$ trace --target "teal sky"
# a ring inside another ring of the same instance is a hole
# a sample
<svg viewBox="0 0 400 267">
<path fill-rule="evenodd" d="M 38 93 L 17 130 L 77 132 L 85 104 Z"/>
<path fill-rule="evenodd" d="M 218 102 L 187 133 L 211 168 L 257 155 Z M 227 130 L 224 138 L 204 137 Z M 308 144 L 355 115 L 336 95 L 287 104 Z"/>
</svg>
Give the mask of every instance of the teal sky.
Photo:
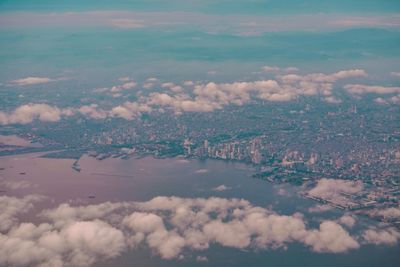
<svg viewBox="0 0 400 267">
<path fill-rule="evenodd" d="M 261 15 L 278 13 L 283 14 L 310 13 L 363 13 L 367 12 L 372 13 L 380 12 L 385 13 L 392 13 L 400 11 L 400 4 L 398 0 L 292 0 L 283 1 L 279 0 L 173 0 L 169 1 L 161 0 L 116 0 L 112 1 L 104 0 L 61 0 L 57 1 L 51 0 L 2 0 L 0 7 L 3 11 L 65 11 L 109 10 L 129 10 L 152 11 L 185 11 L 208 12 L 217 14 L 238 13 L 257 14 Z"/>
<path fill-rule="evenodd" d="M 339 0 L 335 1 L 311 0 L 270 1 L 252 0 L 221 1 L 209 0 L 131 0 L 106 1 L 102 0 L 18 0 L 8 1 L 0 0 L 0 83 L 5 84 L 11 80 L 31 76 L 56 77 L 67 77 L 91 87 L 100 86 L 127 74 L 139 80 L 154 76 L 174 81 L 185 80 L 202 80 L 231 81 L 235 79 L 252 79 L 262 66 L 271 65 L 299 68 L 300 72 L 328 72 L 351 68 L 360 68 L 376 73 L 376 77 L 400 70 L 400 0 Z"/>
</svg>

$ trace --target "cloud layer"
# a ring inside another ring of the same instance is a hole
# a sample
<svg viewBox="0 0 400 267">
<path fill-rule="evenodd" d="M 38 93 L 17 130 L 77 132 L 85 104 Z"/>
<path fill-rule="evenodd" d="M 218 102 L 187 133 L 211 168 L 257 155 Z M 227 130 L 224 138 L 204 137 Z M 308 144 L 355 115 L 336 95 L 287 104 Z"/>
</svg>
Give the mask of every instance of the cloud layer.
<svg viewBox="0 0 400 267">
<path fill-rule="evenodd" d="M 232 105 L 241 106 L 253 101 L 287 102 L 295 100 L 301 97 L 317 97 L 329 104 L 338 104 L 342 102 L 339 94 L 334 91 L 335 83 L 342 80 L 364 78 L 368 75 L 363 69 L 356 69 L 342 70 L 330 74 L 314 73 L 302 75 L 292 73 L 298 70 L 292 67 L 282 68 L 274 66 L 262 66 L 262 72 L 274 72 L 275 79 L 262 79 L 254 81 L 238 81 L 230 83 L 201 82 L 185 81 L 180 84 L 169 82 L 160 83 L 156 78 L 149 78 L 138 89 L 138 83 L 127 77 L 123 77 L 118 80 L 123 83 L 109 88 L 95 88 L 92 93 L 105 93 L 115 97 L 125 97 L 129 94 L 135 94 L 138 100 L 134 102 L 126 101 L 107 110 L 95 104 L 90 104 L 79 107 L 61 108 L 44 104 L 29 103 L 18 107 L 14 110 L 9 112 L 0 111 L 0 124 L 4 125 L 11 124 L 26 124 L 37 120 L 45 122 L 53 122 L 58 121 L 63 117 L 79 114 L 92 119 L 121 118 L 127 120 L 135 119 L 143 113 L 170 111 L 179 114 L 186 112 L 210 112 L 222 109 L 227 106 Z M 358 84 L 345 84 L 344 89 L 350 94 L 356 96 L 369 93 L 389 95 L 387 99 L 376 98 L 375 102 L 379 104 L 393 104 L 400 103 L 399 96 L 394 94 L 400 94 L 400 87 L 375 86 Z"/>
<path fill-rule="evenodd" d="M 346 217 L 339 218 L 340 223 L 330 220 L 322 221 L 318 228 L 309 228 L 302 214 L 280 215 L 269 209 L 255 206 L 243 199 L 205 198 L 156 197 L 146 202 L 107 202 L 95 205 L 75 206 L 64 203 L 53 209 L 45 210 L 40 213 L 42 223 L 36 224 L 26 222 L 18 223 L 18 215 L 30 210 L 34 203 L 41 200 L 41 196 L 28 196 L 21 199 L 9 197 L 0 197 L 0 210 L 2 215 L 0 234 L 0 264 L 10 266 L 90 266 L 101 260 L 114 258 L 128 251 L 145 245 L 164 259 L 179 258 L 187 249 L 194 252 L 208 249 L 213 244 L 232 248 L 262 250 L 285 248 L 293 242 L 300 243 L 318 253 L 340 253 L 359 248 L 361 243 L 339 224 L 350 226 L 355 222 Z M 393 245 L 398 242 L 400 235 L 395 229 L 369 229 L 364 232 L 362 242 L 368 243 Z"/>
</svg>

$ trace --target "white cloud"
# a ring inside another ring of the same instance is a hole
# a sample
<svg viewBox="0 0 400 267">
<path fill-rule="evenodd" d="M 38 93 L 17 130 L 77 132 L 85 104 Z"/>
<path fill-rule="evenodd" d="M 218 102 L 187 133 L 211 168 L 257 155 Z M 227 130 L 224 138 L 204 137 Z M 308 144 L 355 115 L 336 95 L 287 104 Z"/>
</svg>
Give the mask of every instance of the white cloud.
<svg viewBox="0 0 400 267">
<path fill-rule="evenodd" d="M 10 266 L 90 266 L 101 259 L 108 258 L 112 258 L 117 256 L 126 249 L 124 236 L 121 231 L 102 221 L 96 220 L 92 221 L 81 221 L 73 222 L 61 228 L 56 228 L 49 224 L 44 223 L 37 226 L 30 223 L 23 223 L 18 226 L 13 228 L 7 235 L 0 234 L 0 264 L 5 264 Z"/>
<path fill-rule="evenodd" d="M 400 234 L 396 229 L 392 228 L 388 228 L 386 229 L 380 229 L 382 230 L 376 229 L 369 229 L 365 231 L 364 230 L 363 237 L 365 241 L 366 242 L 371 244 L 382 245 L 393 245 L 397 244 L 400 239 Z"/>
<path fill-rule="evenodd" d="M 22 214 L 28 211 L 33 208 L 33 204 L 42 200 L 45 197 L 38 195 L 28 195 L 23 198 L 19 198 L 6 196 L 0 196 L 0 232 L 6 231 L 12 227 L 17 221 L 17 215 Z"/>
<path fill-rule="evenodd" d="M 353 69 L 339 71 L 331 74 L 313 73 L 305 75 L 294 74 L 278 75 L 275 80 L 241 81 L 229 83 L 218 83 L 212 82 L 204 83 L 188 81 L 184 82 L 185 86 L 191 86 L 185 91 L 182 86 L 170 82 L 162 83 L 160 88 L 169 89 L 164 92 L 154 92 L 147 94 L 140 91 L 136 94 L 139 98 L 137 102 L 126 102 L 107 110 L 103 110 L 95 104 L 86 105 L 78 108 L 61 109 L 44 104 L 29 104 L 21 106 L 11 113 L 0 112 L 0 124 L 6 124 L 18 123 L 23 124 L 29 123 L 36 119 L 43 121 L 58 121 L 63 116 L 71 116 L 76 112 L 95 119 L 103 119 L 109 117 L 116 117 L 131 120 L 145 113 L 155 111 L 163 112 L 169 110 L 179 114 L 186 112 L 210 112 L 221 109 L 229 105 L 245 105 L 251 101 L 258 100 L 277 102 L 286 102 L 294 100 L 302 96 L 318 96 L 326 102 L 338 104 L 343 101 L 333 94 L 333 84 L 340 79 L 363 77 L 367 76 L 366 71 L 359 69 Z M 114 97 L 122 96 L 122 91 L 136 88 L 137 84 L 128 77 L 123 77 L 124 84 L 106 88 L 95 89 L 98 91 L 110 91 Z M 376 100 L 377 102 L 394 103 L 400 102 L 400 96 L 394 96 L 389 99 L 383 100 Z M 148 78 L 143 86 L 149 88 L 155 87 L 156 78 Z M 291 67 L 282 70 L 286 72 L 296 70 Z M 359 85 L 345 85 L 348 89 L 353 86 Z M 390 87 L 392 91 L 398 87 Z"/>
<path fill-rule="evenodd" d="M 338 221 L 339 223 L 348 227 L 351 228 L 355 225 L 356 221 L 356 220 L 353 216 L 349 215 L 344 215 L 338 219 Z"/>
<path fill-rule="evenodd" d="M 126 19 L 112 19 L 109 21 L 109 25 L 119 28 L 128 29 L 136 29 L 145 27 L 145 25 L 142 20 Z"/>
<path fill-rule="evenodd" d="M 400 87 L 394 87 L 376 86 L 357 84 L 348 84 L 343 87 L 350 93 L 353 94 L 359 94 L 357 95 L 369 93 L 381 94 L 385 94 L 400 93 Z"/>
<path fill-rule="evenodd" d="M 121 85 L 115 86 L 112 87 L 110 91 L 113 93 L 121 92 L 121 91 L 125 90 L 129 90 L 135 88 L 137 85 L 137 83 L 133 81 L 129 81 L 131 82 L 127 82 Z"/>
<path fill-rule="evenodd" d="M 206 173 L 210 170 L 206 169 L 199 169 L 194 172 L 196 173 L 200 173 L 198 174 L 205 173 Z"/>
<path fill-rule="evenodd" d="M 110 115 L 113 117 L 117 117 L 122 118 L 127 120 L 131 120 L 139 116 L 144 112 L 149 112 L 153 109 L 147 105 L 134 102 L 126 102 L 123 104 L 115 107 L 110 111 Z"/>
<path fill-rule="evenodd" d="M 314 206 L 309 208 L 308 211 L 308 212 L 313 213 L 319 213 L 328 211 L 332 210 L 332 207 L 328 205 L 324 205 L 318 204 Z"/>
<path fill-rule="evenodd" d="M 327 252 L 338 253 L 345 252 L 351 249 L 359 248 L 358 242 L 352 237 L 338 224 L 332 221 L 326 221 L 321 223 L 319 230 L 313 230 L 304 238 L 304 242 L 312 247 L 314 251 L 319 252 Z"/>
<path fill-rule="evenodd" d="M 35 185 L 26 180 L 21 180 L 17 181 L 11 180 L 5 180 L 1 181 L 0 179 L 0 185 L 4 186 L 6 188 L 13 190 L 25 189 L 30 188 L 35 186 Z"/>
<path fill-rule="evenodd" d="M 92 104 L 88 105 L 85 105 L 80 107 L 78 110 L 81 114 L 94 119 L 105 119 L 107 116 L 107 112 L 101 109 L 99 109 L 97 104 Z"/>
<path fill-rule="evenodd" d="M 18 107 L 10 113 L 0 112 L 0 124 L 6 125 L 9 124 L 26 124 L 30 123 L 36 119 L 45 122 L 55 122 L 60 120 L 62 116 L 71 116 L 73 113 L 71 109 L 61 109 L 57 107 L 44 104 L 36 104 L 31 103 L 23 105 Z"/>
<path fill-rule="evenodd" d="M 215 191 L 221 192 L 224 191 L 231 189 L 231 188 L 223 184 L 221 185 L 220 185 L 212 189 Z"/>
<path fill-rule="evenodd" d="M 391 219 L 389 220 L 396 219 L 400 219 L 400 207 L 389 207 L 391 208 L 379 209 L 375 209 L 370 211 L 370 214 L 374 216 L 381 216 L 387 219 Z"/>
<path fill-rule="evenodd" d="M 23 78 L 11 81 L 10 83 L 13 85 L 22 86 L 26 86 L 31 85 L 48 83 L 56 80 L 45 77 L 25 77 L 27 78 Z"/>
<path fill-rule="evenodd" d="M 315 197 L 325 198 L 330 199 L 334 199 L 338 197 L 341 193 L 354 194 L 359 192 L 363 190 L 363 184 L 361 181 L 357 181 L 337 179 L 333 179 L 321 178 L 317 183 L 315 187 L 308 191 L 308 194 Z"/>
<path fill-rule="evenodd" d="M 181 86 L 177 85 L 176 85 L 173 83 L 167 82 L 169 83 L 162 83 L 161 86 L 163 88 L 167 88 L 173 92 L 176 93 L 180 93 L 184 90 L 183 89 Z"/>
<path fill-rule="evenodd" d="M 279 72 L 280 70 L 280 68 L 276 66 L 263 66 L 262 69 L 264 72 Z"/>
<path fill-rule="evenodd" d="M 145 202 L 107 202 L 95 205 L 75 206 L 64 203 L 53 209 L 42 211 L 40 215 L 43 222 L 36 225 L 32 223 L 18 223 L 16 216 L 31 209 L 34 202 L 39 200 L 31 196 L 22 199 L 6 197 L 0 198 L 1 218 L 0 222 L 4 225 L 0 239 L 0 264 L 9 266 L 85 266 L 92 265 L 101 260 L 114 258 L 124 252 L 146 246 L 165 259 L 182 258 L 185 248 L 194 252 L 205 250 L 214 245 L 251 250 L 260 250 L 286 248 L 290 244 L 296 242 L 304 245 L 319 253 L 342 253 L 360 247 L 358 241 L 338 223 L 330 220 L 322 221 L 318 228 L 308 228 L 303 215 L 298 213 L 290 215 L 280 215 L 269 209 L 255 206 L 244 199 L 204 198 L 157 197 Z M 398 232 L 393 229 L 369 229 L 363 233 L 363 240 L 367 243 L 394 245 L 400 237 Z M 355 223 L 346 214 L 337 221 L 350 227 Z"/>
</svg>

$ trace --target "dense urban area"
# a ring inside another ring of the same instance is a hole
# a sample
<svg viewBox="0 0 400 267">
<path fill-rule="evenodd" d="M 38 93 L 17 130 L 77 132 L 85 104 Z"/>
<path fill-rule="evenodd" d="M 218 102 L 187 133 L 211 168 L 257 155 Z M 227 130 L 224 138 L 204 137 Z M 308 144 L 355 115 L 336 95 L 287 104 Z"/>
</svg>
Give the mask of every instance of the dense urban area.
<svg viewBox="0 0 400 267">
<path fill-rule="evenodd" d="M 117 119 L 93 120 L 84 118 L 64 119 L 56 123 L 45 123 L 39 122 L 34 126 L 4 126 L 0 134 L 15 134 L 41 146 L 21 147 L 2 144 L 0 154 L 5 155 L 38 151 L 49 151 L 46 157 L 72 158 L 77 160 L 71 167 L 80 172 L 79 159 L 83 153 L 101 160 L 110 157 L 139 157 L 150 155 L 157 157 L 170 157 L 183 156 L 188 158 L 213 159 L 242 162 L 254 165 L 257 171 L 252 177 L 278 183 L 289 183 L 310 187 L 322 178 L 334 178 L 363 182 L 363 190 L 354 194 L 339 192 L 342 198 L 333 200 L 305 194 L 304 196 L 337 208 L 351 210 L 358 213 L 373 214 L 367 209 L 381 207 L 389 207 L 398 205 L 400 197 L 400 112 L 398 107 L 392 106 L 367 105 L 362 102 L 337 105 L 328 105 L 319 101 L 298 101 L 289 105 L 257 101 L 245 106 L 230 106 L 222 110 L 205 113 L 186 113 L 178 115 L 171 112 L 142 114 L 140 118 L 130 121 Z M 380 220 L 390 221 L 392 219 L 372 214 Z M 397 221 L 391 222 L 400 225 Z"/>
</svg>

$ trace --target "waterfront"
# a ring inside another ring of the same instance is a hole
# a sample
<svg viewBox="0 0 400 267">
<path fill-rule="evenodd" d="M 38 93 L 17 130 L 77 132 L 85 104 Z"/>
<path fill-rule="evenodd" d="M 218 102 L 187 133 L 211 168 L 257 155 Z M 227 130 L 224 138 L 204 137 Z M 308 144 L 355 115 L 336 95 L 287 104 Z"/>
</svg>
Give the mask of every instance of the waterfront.
<svg viewBox="0 0 400 267">
<path fill-rule="evenodd" d="M 73 205 L 83 205 L 101 203 L 108 201 L 116 202 L 127 201 L 146 201 L 158 196 L 173 196 L 189 198 L 207 198 L 212 196 L 223 198 L 242 198 L 248 200 L 252 205 L 271 209 L 281 215 L 291 215 L 297 212 L 303 213 L 309 227 L 316 227 L 323 220 L 336 220 L 344 214 L 341 210 L 330 210 L 319 214 L 308 211 L 317 204 L 311 200 L 301 198 L 298 194 L 301 188 L 286 184 L 274 184 L 250 177 L 255 170 L 245 164 L 211 160 L 188 160 L 183 158 L 155 159 L 151 157 L 124 160 L 116 158 L 110 158 L 100 161 L 85 155 L 79 160 L 80 172 L 71 169 L 74 159 L 51 159 L 38 157 L 42 154 L 22 154 L 22 155 L 2 157 L 0 161 L 0 167 L 4 168 L 0 173 L 2 181 L 25 182 L 24 186 L 5 189 L 2 195 L 22 197 L 27 194 L 41 194 L 50 198 L 35 208 L 55 208 L 58 204 L 67 202 Z M 262 250 L 227 248 L 214 243 L 207 250 L 199 251 L 184 250 L 184 259 L 164 260 L 145 246 L 124 253 L 119 257 L 104 262 L 95 266 L 131 266 L 132 260 L 139 266 L 152 266 L 156 265 L 171 266 L 219 266 L 223 265 L 236 266 L 259 266 L 259 264 L 285 266 L 314 266 L 323 264 L 327 266 L 397 266 L 400 260 L 398 256 L 399 246 L 386 246 L 364 245 L 357 249 L 341 254 L 339 259 L 335 253 L 316 253 L 298 243 L 289 243 L 282 248 Z M 359 236 L 361 229 L 375 222 L 363 217 L 356 217 L 357 222 L 351 233 Z M 22 216 L 20 220 L 36 222 L 41 220 L 35 216 L 38 210 L 34 210 Z"/>
</svg>

